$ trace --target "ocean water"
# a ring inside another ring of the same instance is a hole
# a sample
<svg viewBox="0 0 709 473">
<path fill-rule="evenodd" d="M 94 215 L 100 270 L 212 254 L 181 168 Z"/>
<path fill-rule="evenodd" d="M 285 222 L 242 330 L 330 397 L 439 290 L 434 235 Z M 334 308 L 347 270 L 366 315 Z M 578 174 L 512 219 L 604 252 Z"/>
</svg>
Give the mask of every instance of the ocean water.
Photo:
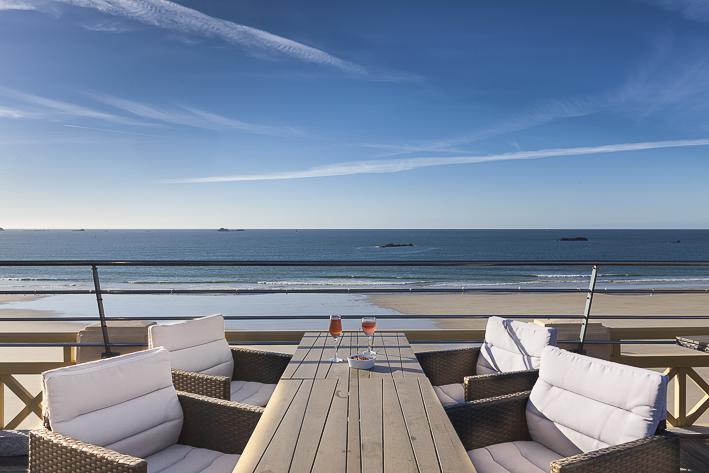
<svg viewBox="0 0 709 473">
<path fill-rule="evenodd" d="M 709 260 L 709 231 L 703 230 L 256 230 L 221 232 L 214 230 L 135 230 L 37 231 L 7 230 L 0 233 L 0 260 L 29 259 L 179 259 L 354 260 L 455 260 L 459 259 L 572 260 L 638 259 L 649 260 Z M 103 288 L 338 288 L 479 287 L 510 288 L 587 287 L 590 275 L 590 267 L 359 268 L 285 268 L 213 268 L 100 267 Z M 268 315 L 276 314 L 321 315 L 336 311 L 344 314 L 391 313 L 371 305 L 366 295 L 289 295 L 254 296 L 106 296 L 106 307 L 109 315 L 191 315 L 218 312 L 236 315 Z M 709 288 L 709 267 L 601 267 L 598 283 L 600 287 L 652 287 Z M 89 268 L 0 267 L 0 289 L 60 289 L 93 287 Z M 48 310 L 59 315 L 96 315 L 95 302 L 91 296 L 54 296 L 33 301 L 5 304 L 0 308 Z M 410 247 L 380 248 L 387 243 L 413 243 Z M 585 236 L 589 241 L 567 242 L 559 238 Z"/>
<path fill-rule="evenodd" d="M 611 259 L 686 260 L 709 259 L 709 231 L 701 230 L 260 230 L 220 232 L 213 230 L 131 230 L 35 231 L 9 230 L 0 233 L 0 260 L 23 259 L 258 259 L 281 260 L 297 259 L 416 260 L 452 260 L 461 259 L 574 260 Z M 106 287 L 216 287 L 239 288 L 339 287 L 467 287 L 484 286 L 582 287 L 588 282 L 590 267 L 439 268 L 161 268 L 136 267 L 132 268 L 101 268 L 101 279 Z M 610 267 L 601 269 L 599 283 L 609 285 L 709 287 L 709 272 L 704 268 L 657 268 Z M 54 288 L 91 286 L 91 272 L 86 268 L 0 268 L 0 285 L 4 287 L 33 287 Z M 413 243 L 413 247 L 383 248 L 377 247 L 387 243 Z M 559 238 L 580 235 L 587 237 L 590 241 L 566 242 Z"/>
</svg>

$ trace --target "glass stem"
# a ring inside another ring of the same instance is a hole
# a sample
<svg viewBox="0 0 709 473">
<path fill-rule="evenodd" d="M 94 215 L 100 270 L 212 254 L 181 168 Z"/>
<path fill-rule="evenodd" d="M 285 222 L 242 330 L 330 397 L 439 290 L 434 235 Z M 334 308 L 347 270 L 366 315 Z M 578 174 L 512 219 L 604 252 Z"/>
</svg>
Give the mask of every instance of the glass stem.
<svg viewBox="0 0 709 473">
<path fill-rule="evenodd" d="M 371 355 L 372 350 L 373 338 L 374 337 L 370 336 L 368 338 L 368 344 L 369 352 Z"/>
</svg>

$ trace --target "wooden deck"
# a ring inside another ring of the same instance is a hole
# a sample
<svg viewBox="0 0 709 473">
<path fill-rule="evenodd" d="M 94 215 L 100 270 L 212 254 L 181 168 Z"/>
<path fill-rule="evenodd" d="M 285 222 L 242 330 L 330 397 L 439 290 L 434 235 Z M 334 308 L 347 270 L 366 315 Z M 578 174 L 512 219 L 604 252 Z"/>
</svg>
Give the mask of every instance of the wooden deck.
<svg viewBox="0 0 709 473">
<path fill-rule="evenodd" d="M 234 472 L 239 473 L 283 473 L 308 471 L 315 472 L 412 473 L 471 472 L 475 470 L 403 333 L 389 333 L 375 336 L 374 348 L 378 355 L 376 367 L 371 370 L 350 370 L 346 362 L 334 364 L 328 361 L 335 353 L 333 342 L 328 333 L 306 333 L 284 374 Z M 366 348 L 366 337 L 356 333 L 344 333 L 338 349 L 340 357 L 359 352 Z"/>
</svg>

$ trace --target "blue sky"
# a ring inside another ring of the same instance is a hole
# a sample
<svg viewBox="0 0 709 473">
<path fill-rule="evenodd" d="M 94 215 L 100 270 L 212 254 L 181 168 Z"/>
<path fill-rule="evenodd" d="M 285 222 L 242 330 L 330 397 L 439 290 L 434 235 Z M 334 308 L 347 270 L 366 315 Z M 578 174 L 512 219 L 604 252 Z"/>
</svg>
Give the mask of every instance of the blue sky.
<svg viewBox="0 0 709 473">
<path fill-rule="evenodd" d="M 501 228 L 709 228 L 709 1 L 685 0 L 498 2 L 353 2 L 93 0 L 0 0 L 0 226 L 11 228 Z"/>
</svg>

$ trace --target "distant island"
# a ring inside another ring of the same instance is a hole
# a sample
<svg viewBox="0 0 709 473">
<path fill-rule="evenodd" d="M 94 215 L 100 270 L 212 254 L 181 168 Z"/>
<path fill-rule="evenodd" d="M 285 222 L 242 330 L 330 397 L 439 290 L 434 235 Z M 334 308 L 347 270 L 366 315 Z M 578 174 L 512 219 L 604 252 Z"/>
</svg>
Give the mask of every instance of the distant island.
<svg viewBox="0 0 709 473">
<path fill-rule="evenodd" d="M 414 243 L 387 243 L 382 245 L 378 245 L 378 248 L 387 248 L 406 247 L 414 247 Z"/>
<path fill-rule="evenodd" d="M 71 231 L 78 232 L 83 232 L 86 230 L 84 229 L 74 229 Z"/>
<path fill-rule="evenodd" d="M 230 229 L 222 227 L 221 227 L 216 231 L 221 232 L 235 232 L 246 231 L 243 229 Z"/>
<path fill-rule="evenodd" d="M 583 236 L 577 236 L 573 237 L 562 237 L 558 240 L 561 241 L 568 241 L 573 242 L 584 241 L 588 241 L 588 238 Z"/>
<path fill-rule="evenodd" d="M 4 228 L 0 227 L 0 231 L 4 231 Z"/>
</svg>

